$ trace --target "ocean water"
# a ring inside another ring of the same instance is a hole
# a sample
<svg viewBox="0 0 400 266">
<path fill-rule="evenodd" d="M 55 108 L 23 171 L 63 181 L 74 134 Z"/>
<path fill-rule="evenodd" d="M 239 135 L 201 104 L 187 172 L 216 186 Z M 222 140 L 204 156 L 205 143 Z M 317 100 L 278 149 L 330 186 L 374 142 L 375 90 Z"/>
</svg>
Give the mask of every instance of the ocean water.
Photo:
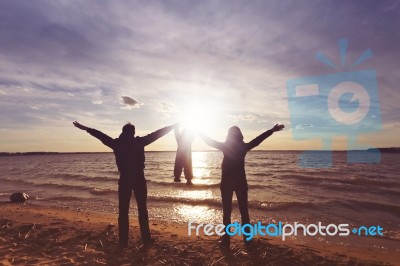
<svg viewBox="0 0 400 266">
<path fill-rule="evenodd" d="M 348 223 L 352 226 L 371 225 L 381 225 L 384 229 L 384 238 L 394 242 L 400 247 L 400 154 L 390 153 L 383 153 L 381 164 L 346 164 L 346 152 L 333 152 L 334 163 L 332 168 L 312 169 L 300 168 L 297 163 L 298 152 L 290 151 L 251 151 L 246 158 L 246 169 L 249 188 L 249 202 L 251 221 L 275 222 L 280 221 L 285 222 L 322 223 Z M 0 201 L 7 201 L 10 193 L 20 191 L 29 194 L 34 204 L 50 204 L 66 206 L 73 208 L 113 213 L 118 213 L 117 191 L 119 174 L 115 165 L 114 155 L 110 153 L 98 154 L 69 154 L 26 156 L 0 157 Z M 182 175 L 182 183 L 173 183 L 174 152 L 147 152 L 145 174 L 148 185 L 148 203 L 150 218 L 185 223 L 189 220 L 199 223 L 207 222 L 216 224 L 222 222 L 222 213 L 219 186 L 221 171 L 222 152 L 193 152 L 194 187 L 186 186 Z M 133 198 L 131 202 L 131 215 L 135 215 L 136 204 Z M 232 219 L 241 221 L 236 207 Z"/>
</svg>

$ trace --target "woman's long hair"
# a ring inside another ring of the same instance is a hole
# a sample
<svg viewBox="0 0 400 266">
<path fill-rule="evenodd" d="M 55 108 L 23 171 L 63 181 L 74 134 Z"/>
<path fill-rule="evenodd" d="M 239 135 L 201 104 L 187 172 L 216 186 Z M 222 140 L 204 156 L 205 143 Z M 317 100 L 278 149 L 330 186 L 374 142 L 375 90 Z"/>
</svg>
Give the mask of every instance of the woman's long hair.
<svg viewBox="0 0 400 266">
<path fill-rule="evenodd" d="M 235 126 L 232 126 L 228 131 L 227 137 L 225 142 L 228 143 L 243 143 L 243 139 L 244 139 L 243 135 L 239 127 Z"/>
</svg>

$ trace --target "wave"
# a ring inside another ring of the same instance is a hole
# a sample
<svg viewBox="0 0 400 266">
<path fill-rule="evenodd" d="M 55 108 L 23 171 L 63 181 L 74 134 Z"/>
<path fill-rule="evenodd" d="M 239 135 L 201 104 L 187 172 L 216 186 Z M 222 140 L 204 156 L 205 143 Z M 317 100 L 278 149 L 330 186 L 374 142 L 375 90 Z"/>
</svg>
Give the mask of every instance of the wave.
<svg viewBox="0 0 400 266">
<path fill-rule="evenodd" d="M 358 211 L 372 211 L 385 212 L 400 218 L 400 205 L 397 205 L 395 201 L 393 204 L 387 203 L 381 203 L 368 201 L 346 200 L 338 200 L 318 203 L 314 202 L 299 202 L 295 201 L 287 202 L 266 202 L 255 200 L 250 200 L 248 203 L 249 208 L 264 211 L 288 211 L 294 209 L 297 211 L 305 211 L 309 210 L 314 211 L 320 211 L 324 212 L 329 209 L 331 211 L 339 210 L 342 212 L 343 210 Z M 162 196 L 148 195 L 148 202 L 177 204 L 202 205 L 213 207 L 221 207 L 222 203 L 220 198 L 194 198 L 170 196 Z M 66 185 L 46 184 L 48 187 L 61 189 L 65 191 L 69 189 L 84 191 L 96 196 L 102 196 L 118 198 L 118 194 L 117 189 L 104 189 L 89 187 L 85 187 Z M 83 197 L 75 196 L 63 195 L 61 196 L 50 197 L 51 200 L 64 201 L 82 201 Z M 233 204 L 237 206 L 237 200 L 233 200 Z M 9 193 L 1 193 L 1 195 L 9 195 Z M 191 187 L 187 189 L 193 189 Z"/>
<path fill-rule="evenodd" d="M 254 176 L 262 176 L 260 177 L 272 176 L 281 177 L 282 175 L 277 173 L 293 174 L 298 173 L 298 170 L 283 170 L 279 171 L 275 170 L 271 170 L 268 168 L 267 168 L 262 171 L 256 170 L 258 169 L 252 170 L 246 170 L 247 176 L 248 178 Z"/>
<path fill-rule="evenodd" d="M 259 182 L 253 178 L 248 181 L 248 186 L 250 190 L 267 190 L 272 193 L 278 189 L 280 184 L 284 186 L 293 185 L 287 180 L 293 180 L 301 183 L 302 187 L 315 187 L 349 193 L 363 193 L 367 192 L 374 195 L 383 194 L 390 199 L 390 197 L 396 198 L 400 196 L 400 190 L 398 192 L 399 182 L 388 180 L 369 179 L 358 177 L 340 178 L 324 177 L 308 175 L 294 174 L 280 175 L 279 182 L 269 182 L 264 178 Z M 114 194 L 117 188 L 117 178 L 112 178 L 104 176 L 99 176 L 89 177 L 84 175 L 74 174 L 59 175 L 64 180 L 69 182 L 57 182 L 57 179 L 49 179 L 47 182 L 40 179 L 25 179 L 5 178 L 4 181 L 10 182 L 14 188 L 28 190 L 31 186 L 35 191 L 37 187 L 44 190 L 50 189 L 83 192 L 89 193 L 96 196 L 109 195 Z M 193 186 L 186 186 L 184 179 L 182 183 L 176 183 L 171 181 L 155 180 L 147 180 L 149 188 L 164 189 L 169 190 L 173 189 L 194 190 L 219 190 L 220 184 L 217 179 L 209 178 L 210 181 L 216 183 L 196 184 Z M 116 187 L 114 190 L 106 189 L 101 189 L 105 183 Z M 367 186 L 368 191 L 364 190 Z"/>
<path fill-rule="evenodd" d="M 59 176 L 65 180 L 76 180 L 88 182 L 92 181 L 99 182 L 111 182 L 116 183 L 114 182 L 118 181 L 118 177 L 113 177 L 97 176 L 89 177 L 89 176 L 70 174 L 64 174 Z"/>
<path fill-rule="evenodd" d="M 86 191 L 90 188 L 89 187 L 83 186 L 74 185 L 62 184 L 49 183 L 46 183 L 42 184 L 34 184 L 34 186 L 42 188 L 48 188 L 66 190 L 71 190 Z"/>
<path fill-rule="evenodd" d="M 171 203 L 178 203 L 192 205 L 204 205 L 212 207 L 222 207 L 222 202 L 220 198 L 212 198 L 198 199 L 181 197 L 167 196 L 158 196 L 148 195 L 148 202 Z M 262 210 L 284 210 L 293 208 L 310 209 L 314 209 L 318 206 L 312 203 L 294 202 L 263 202 L 255 200 L 251 200 L 248 204 L 250 208 Z M 100 189 L 96 188 L 91 190 L 90 189 L 90 193 L 95 195 L 110 196 L 117 196 L 117 190 L 109 189 Z M 233 204 L 237 206 L 237 200 L 233 200 Z"/>
<path fill-rule="evenodd" d="M 170 182 L 162 181 L 147 180 L 147 183 L 150 185 L 154 185 L 164 187 L 183 187 L 186 189 L 202 189 L 219 188 L 220 184 L 220 183 L 200 184 L 195 184 L 192 186 L 187 186 L 184 179 L 181 183 L 178 183 L 171 181 Z"/>
<path fill-rule="evenodd" d="M 400 185 L 400 183 L 395 181 L 384 180 L 368 179 L 360 177 L 351 177 L 347 178 L 345 177 L 341 178 L 325 177 L 321 177 L 321 175 L 317 176 L 309 176 L 298 174 L 292 175 L 282 175 L 279 177 L 283 179 L 286 178 L 296 180 L 303 183 L 307 183 L 307 185 L 313 185 L 320 186 L 322 181 L 323 182 L 339 183 L 360 186 L 386 187 L 390 188 L 395 187 Z"/>
<path fill-rule="evenodd" d="M 45 189 L 54 189 L 66 191 L 90 192 L 92 194 L 101 194 L 102 190 L 92 186 L 72 185 L 68 184 L 48 183 L 38 183 L 30 181 L 24 180 L 12 180 L 12 182 L 16 184 L 18 184 L 22 186 L 26 186 Z M 23 189 L 27 189 L 29 188 L 25 188 Z"/>
<path fill-rule="evenodd" d="M 82 201 L 82 198 L 78 197 L 70 196 L 58 196 L 54 197 L 48 198 L 46 200 L 63 201 Z"/>
<path fill-rule="evenodd" d="M 218 188 L 219 190 L 220 184 L 221 183 L 200 184 L 195 184 L 192 186 L 187 186 L 184 180 L 180 183 L 170 182 L 161 181 L 147 180 L 148 185 L 153 185 L 163 187 L 180 187 L 185 189 L 186 190 L 196 190 L 203 189 L 208 190 L 206 189 Z M 260 185 L 262 184 L 248 184 L 249 189 L 264 189 L 277 187 L 270 185 L 266 184 Z"/>
<path fill-rule="evenodd" d="M 343 207 L 353 210 L 356 209 L 363 209 L 367 210 L 388 212 L 400 218 L 400 205 L 371 202 L 355 201 L 331 201 L 323 203 L 301 202 L 265 202 L 254 200 L 250 200 L 248 203 L 250 209 L 256 209 L 266 211 L 282 211 L 294 209 L 297 211 L 312 210 L 314 211 L 319 210 L 323 211 L 329 208 L 338 208 L 343 209 Z M 149 196 L 148 199 L 150 202 L 173 203 L 180 203 L 192 205 L 205 205 L 213 207 L 222 207 L 222 202 L 220 198 L 197 199 L 169 196 Z M 233 204 L 237 206 L 237 201 L 233 199 Z"/>
<path fill-rule="evenodd" d="M 400 205 L 392 204 L 382 203 L 367 201 L 361 201 L 350 200 L 346 201 L 336 201 L 332 202 L 336 205 L 339 205 L 347 207 L 355 210 L 376 211 L 388 212 L 397 217 L 400 217 Z"/>
<path fill-rule="evenodd" d="M 101 185 L 97 186 L 89 185 L 78 185 L 58 183 L 51 182 L 45 183 L 41 183 L 28 180 L 20 180 L 22 179 L 12 180 L 6 180 L 12 183 L 21 187 L 25 186 L 27 190 L 30 187 L 48 189 L 66 190 L 85 191 L 90 193 L 94 195 L 101 195 L 106 194 L 113 193 L 118 190 L 100 189 Z M 200 184 L 196 184 L 192 186 L 187 186 L 184 181 L 181 183 L 170 182 L 160 181 L 147 180 L 148 186 L 155 186 L 169 188 L 177 188 L 187 190 L 200 190 L 219 189 L 221 183 Z M 272 188 L 272 186 L 265 184 L 250 184 L 248 188 L 255 189 L 261 189 Z M 102 178 L 79 177 L 80 182 L 84 180 L 89 181 L 94 181 Z M 115 185 L 116 189 L 118 187 L 116 179 L 109 179 L 105 177 L 104 179 L 108 181 L 112 181 Z"/>
<path fill-rule="evenodd" d="M 293 208 L 309 209 L 313 209 L 316 207 L 313 203 L 293 202 L 264 202 L 253 200 L 248 202 L 249 208 L 253 209 L 257 209 L 266 211 L 277 210 L 287 210 Z M 149 196 L 148 199 L 150 202 L 173 203 L 180 203 L 192 205 L 206 205 L 212 207 L 222 207 L 222 202 L 220 198 L 216 198 L 198 199 L 178 197 L 164 196 L 159 197 L 155 196 Z M 233 205 L 237 206 L 237 201 L 233 199 Z"/>
<path fill-rule="evenodd" d="M 117 195 L 117 192 L 119 191 L 112 189 L 106 189 L 92 188 L 90 191 L 91 194 L 96 195 Z"/>
</svg>

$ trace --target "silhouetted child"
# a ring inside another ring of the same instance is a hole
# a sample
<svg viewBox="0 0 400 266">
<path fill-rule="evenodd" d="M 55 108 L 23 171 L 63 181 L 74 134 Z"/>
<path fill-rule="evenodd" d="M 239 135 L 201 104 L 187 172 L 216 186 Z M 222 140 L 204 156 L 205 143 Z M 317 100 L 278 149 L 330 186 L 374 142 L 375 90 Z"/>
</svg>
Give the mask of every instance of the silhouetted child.
<svg viewBox="0 0 400 266">
<path fill-rule="evenodd" d="M 195 136 L 193 132 L 187 129 L 183 129 L 181 133 L 179 132 L 179 128 L 177 125 L 174 129 L 176 141 L 178 146 L 175 160 L 174 173 L 174 182 L 181 182 L 180 177 L 183 169 L 185 177 L 187 181 L 186 185 L 192 185 L 193 172 L 192 167 L 192 163 L 191 146 Z"/>
<path fill-rule="evenodd" d="M 244 142 L 241 130 L 236 125 L 230 128 L 225 142 L 218 142 L 209 138 L 205 134 L 200 134 L 200 137 L 210 146 L 222 151 L 224 155 L 221 168 L 222 168 L 222 176 L 220 185 L 223 208 L 223 222 L 225 226 L 229 225 L 231 221 L 232 202 L 233 192 L 235 192 L 237 199 L 242 220 L 242 224 L 249 224 L 250 222 L 248 207 L 248 188 L 245 170 L 245 157 L 248 151 L 259 145 L 263 141 L 275 132 L 283 129 L 285 125 L 280 125 L 276 124 L 273 128 L 263 133 L 248 143 Z M 230 243 L 230 236 L 226 234 L 222 237 L 221 246 L 225 247 L 229 247 Z M 245 244 L 248 245 L 250 242 L 246 240 L 244 235 Z"/>
</svg>

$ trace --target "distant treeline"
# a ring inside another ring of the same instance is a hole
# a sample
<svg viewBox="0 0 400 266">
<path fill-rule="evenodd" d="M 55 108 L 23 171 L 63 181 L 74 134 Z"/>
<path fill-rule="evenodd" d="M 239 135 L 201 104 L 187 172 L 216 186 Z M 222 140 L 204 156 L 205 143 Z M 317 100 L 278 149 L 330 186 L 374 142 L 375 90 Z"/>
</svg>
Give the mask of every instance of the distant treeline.
<svg viewBox="0 0 400 266">
<path fill-rule="evenodd" d="M 22 156 L 41 155 L 53 155 L 72 154 L 93 154 L 112 153 L 110 152 L 0 152 L 0 157 L 3 156 Z M 379 150 L 383 153 L 400 153 L 400 147 L 390 147 L 386 148 L 379 148 Z M 256 152 L 259 152 L 263 150 L 261 150 L 256 150 Z M 158 152 L 156 151 L 146 151 L 149 152 Z M 276 152 L 275 149 L 274 152 Z"/>
<path fill-rule="evenodd" d="M 390 147 L 388 148 L 380 148 L 378 149 L 382 152 L 389 153 L 400 153 L 400 147 Z"/>
<path fill-rule="evenodd" d="M 110 153 L 108 152 L 17 152 L 13 153 L 9 152 L 0 152 L 0 156 L 22 156 L 41 155 L 53 155 L 72 154 L 89 154 L 106 153 Z"/>
</svg>

